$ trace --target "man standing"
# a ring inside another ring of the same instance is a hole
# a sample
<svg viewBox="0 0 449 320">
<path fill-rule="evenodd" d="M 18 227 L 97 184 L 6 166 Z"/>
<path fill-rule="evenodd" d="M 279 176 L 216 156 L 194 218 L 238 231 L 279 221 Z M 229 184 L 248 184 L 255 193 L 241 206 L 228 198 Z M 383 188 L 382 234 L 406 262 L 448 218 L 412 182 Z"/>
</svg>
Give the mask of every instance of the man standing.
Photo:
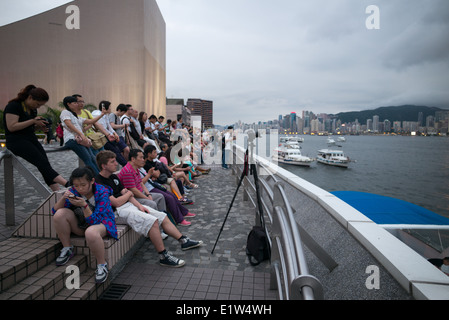
<svg viewBox="0 0 449 320">
<path fill-rule="evenodd" d="M 229 126 L 225 132 L 224 132 L 222 140 L 222 168 L 224 169 L 228 169 L 228 164 L 232 164 L 232 158 L 231 160 L 232 154 L 232 143 L 234 139 L 235 141 L 235 137 L 233 137 L 233 127 Z"/>
<path fill-rule="evenodd" d="M 159 225 L 170 236 L 179 241 L 182 250 L 189 250 L 200 246 L 203 241 L 194 241 L 181 234 L 164 213 L 142 205 L 135 199 L 132 191 L 126 189 L 114 173 L 117 168 L 117 163 L 115 154 L 110 151 L 102 151 L 97 156 L 97 163 L 100 169 L 100 172 L 95 179 L 97 183 L 110 187 L 114 193 L 110 197 L 111 204 L 119 217 L 125 219 L 127 224 L 135 231 L 140 234 L 149 238 L 152 242 L 160 256 L 160 264 L 164 266 L 175 267 L 181 267 L 186 263 L 182 260 L 174 257 L 166 250 L 159 230 Z"/>
</svg>

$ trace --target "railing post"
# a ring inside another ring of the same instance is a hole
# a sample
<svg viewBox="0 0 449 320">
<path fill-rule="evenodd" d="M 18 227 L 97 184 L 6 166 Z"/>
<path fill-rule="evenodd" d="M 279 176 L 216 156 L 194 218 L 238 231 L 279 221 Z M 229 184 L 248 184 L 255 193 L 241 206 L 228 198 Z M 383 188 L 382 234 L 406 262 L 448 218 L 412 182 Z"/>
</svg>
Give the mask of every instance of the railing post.
<svg viewBox="0 0 449 320">
<path fill-rule="evenodd" d="M 4 158 L 3 156 L 4 168 L 4 183 L 5 205 L 5 222 L 7 226 L 15 226 L 15 214 L 14 191 L 14 181 L 13 164 L 13 160 L 10 151 L 7 150 L 3 152 Z"/>
</svg>

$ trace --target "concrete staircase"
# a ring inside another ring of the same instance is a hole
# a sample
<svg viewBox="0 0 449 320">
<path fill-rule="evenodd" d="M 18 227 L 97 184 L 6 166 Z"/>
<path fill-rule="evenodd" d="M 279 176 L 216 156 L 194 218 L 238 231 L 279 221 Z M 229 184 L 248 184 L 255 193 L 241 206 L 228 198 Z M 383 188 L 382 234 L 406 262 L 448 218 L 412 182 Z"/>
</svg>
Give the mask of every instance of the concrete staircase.
<svg viewBox="0 0 449 320">
<path fill-rule="evenodd" d="M 13 238 L 1 242 L 0 247 L 0 300 L 47 300 L 52 299 L 65 300 L 69 299 L 82 300 L 88 300 L 97 299 L 108 286 L 108 282 L 101 284 L 96 284 L 94 277 L 94 270 L 88 267 L 86 255 L 75 255 L 66 266 L 56 267 L 55 260 L 59 254 L 61 247 L 60 242 L 56 240 L 23 238 Z M 79 267 L 80 277 L 80 288 L 76 290 L 66 288 L 66 280 L 72 273 L 66 273 L 66 268 L 70 265 Z"/>
<path fill-rule="evenodd" d="M 62 194 L 54 193 L 21 225 L 17 228 L 12 237 L 0 243 L 0 300 L 97 300 L 108 287 L 112 277 L 119 271 L 127 256 L 131 255 L 133 251 L 145 239 L 121 221 L 117 220 L 118 241 L 107 237 L 104 239 L 105 251 L 105 257 L 108 264 L 109 278 L 104 284 L 95 284 L 95 277 L 96 261 L 89 248 L 84 237 L 73 236 L 71 240 L 75 250 L 75 256 L 64 266 L 57 267 L 55 261 L 62 247 L 54 229 L 50 209 Z M 66 283 L 69 277 L 75 275 L 67 269 L 68 266 L 78 266 L 80 278 L 80 288 L 72 289 Z"/>
</svg>

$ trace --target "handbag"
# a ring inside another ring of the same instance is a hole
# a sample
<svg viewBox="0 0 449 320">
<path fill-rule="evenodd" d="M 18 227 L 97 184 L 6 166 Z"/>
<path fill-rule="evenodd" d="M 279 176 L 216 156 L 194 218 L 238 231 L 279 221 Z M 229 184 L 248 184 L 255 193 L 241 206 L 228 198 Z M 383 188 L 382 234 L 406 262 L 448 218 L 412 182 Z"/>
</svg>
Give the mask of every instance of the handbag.
<svg viewBox="0 0 449 320">
<path fill-rule="evenodd" d="M 163 173 L 161 173 L 157 180 L 157 181 L 159 184 L 163 184 L 167 183 L 168 178 L 167 174 Z"/>
<path fill-rule="evenodd" d="M 90 225 L 86 222 L 83 210 L 81 207 L 72 207 L 72 211 L 73 211 L 77 220 L 77 224 L 79 228 L 84 230 L 88 228 Z"/>
<path fill-rule="evenodd" d="M 163 186 L 157 182 L 155 181 L 149 181 L 151 180 L 147 181 L 155 188 L 156 188 L 162 191 L 167 191 L 167 189 Z"/>
<path fill-rule="evenodd" d="M 94 132 L 89 135 L 88 137 L 91 141 L 92 143 L 92 147 L 96 150 L 100 149 L 109 141 L 103 133 L 94 131 Z"/>
</svg>

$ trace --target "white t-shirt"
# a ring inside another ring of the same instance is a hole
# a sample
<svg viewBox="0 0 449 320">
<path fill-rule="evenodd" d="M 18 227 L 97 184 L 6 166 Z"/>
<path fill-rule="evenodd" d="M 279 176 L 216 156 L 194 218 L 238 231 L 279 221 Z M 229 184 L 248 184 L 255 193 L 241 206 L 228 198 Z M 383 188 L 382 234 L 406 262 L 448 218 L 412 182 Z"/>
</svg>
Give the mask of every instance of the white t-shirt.
<svg viewBox="0 0 449 320">
<path fill-rule="evenodd" d="M 65 120 L 70 120 L 73 125 L 81 132 L 83 132 L 83 124 L 86 119 L 81 117 L 82 116 L 75 117 L 71 112 L 67 110 L 63 110 L 61 113 L 60 118 L 62 124 L 64 137 L 64 143 L 65 143 L 70 140 L 75 140 L 75 134 L 69 129 L 65 123 Z"/>
<path fill-rule="evenodd" d="M 130 123 L 131 123 L 130 121 L 130 117 L 125 114 L 126 115 L 124 115 L 120 118 L 121 122 L 121 124 L 127 124 L 128 126 L 128 131 L 131 132 Z"/>
<path fill-rule="evenodd" d="M 109 115 L 107 114 L 105 115 L 99 119 L 97 123 L 101 124 L 110 135 L 114 134 L 115 132 L 111 125 L 109 121 Z M 92 115 L 95 117 L 101 115 L 101 111 L 97 110 L 96 110 L 92 112 Z"/>
<path fill-rule="evenodd" d="M 233 139 L 232 138 L 231 132 L 226 132 L 224 138 L 225 136 L 225 149 L 230 150 L 232 149 L 232 141 L 228 141 L 229 139 Z"/>
</svg>

